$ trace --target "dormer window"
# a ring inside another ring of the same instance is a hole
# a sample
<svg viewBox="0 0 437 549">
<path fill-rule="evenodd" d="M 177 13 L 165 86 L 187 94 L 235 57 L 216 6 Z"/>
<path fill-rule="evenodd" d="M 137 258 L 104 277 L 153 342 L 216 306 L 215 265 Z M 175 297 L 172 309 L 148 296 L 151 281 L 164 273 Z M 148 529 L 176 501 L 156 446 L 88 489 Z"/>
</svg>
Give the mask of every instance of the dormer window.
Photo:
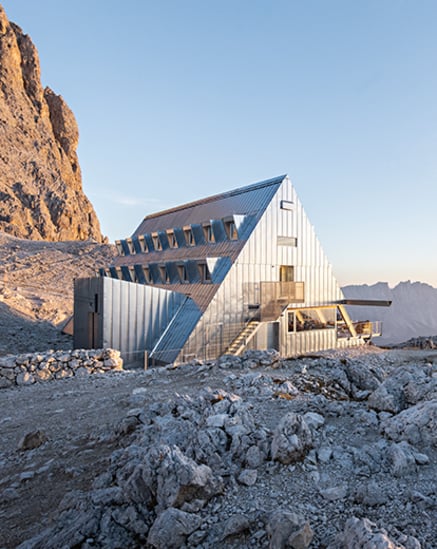
<svg viewBox="0 0 437 549">
<path fill-rule="evenodd" d="M 233 219 L 231 220 L 225 220 L 224 224 L 226 233 L 227 234 L 227 238 L 232 241 L 234 240 L 238 240 L 238 235 L 235 223 Z"/>
<path fill-rule="evenodd" d="M 201 263 L 198 265 L 201 281 L 203 283 L 208 283 L 212 281 L 211 276 L 211 274 L 206 263 Z"/>
<path fill-rule="evenodd" d="M 143 266 L 142 271 L 143 269 L 144 278 L 146 282 L 147 283 L 151 283 L 151 276 L 149 267 Z"/>
<path fill-rule="evenodd" d="M 183 228 L 184 235 L 187 246 L 195 246 L 194 234 L 193 233 L 192 228 L 188 226 Z"/>
<path fill-rule="evenodd" d="M 153 233 L 152 232 L 151 236 L 155 252 L 156 251 L 161 251 L 162 249 L 162 245 L 159 236 L 157 232 Z"/>
<path fill-rule="evenodd" d="M 120 255 L 124 255 L 124 250 L 122 244 L 120 240 L 116 240 L 115 243 L 117 250 L 118 254 Z"/>
<path fill-rule="evenodd" d="M 137 238 L 142 252 L 148 252 L 146 240 L 144 235 L 139 235 Z"/>
<path fill-rule="evenodd" d="M 131 238 L 127 238 L 129 239 L 126 239 L 126 243 L 128 247 L 129 251 L 130 254 L 134 254 L 136 253 L 135 251 L 134 244 Z"/>
<path fill-rule="evenodd" d="M 186 267 L 186 265 L 182 263 L 183 264 L 178 264 L 177 267 L 179 279 L 181 283 L 187 283 L 189 282 L 188 273 Z"/>
<path fill-rule="evenodd" d="M 129 266 L 128 268 L 131 281 L 134 282 L 138 282 L 134 267 L 133 266 Z"/>
<path fill-rule="evenodd" d="M 171 248 L 176 248 L 178 247 L 178 243 L 174 232 L 173 230 L 167 230 L 166 232 L 168 239 L 170 249 Z"/>
<path fill-rule="evenodd" d="M 202 226 L 206 242 L 211 243 L 215 243 L 215 238 L 213 230 L 212 225 L 211 223 L 206 223 L 202 225 Z"/>
<path fill-rule="evenodd" d="M 168 271 L 168 270 L 164 264 L 163 266 L 159 266 L 159 270 L 162 283 L 166 284 L 170 283 L 170 277 Z"/>
</svg>

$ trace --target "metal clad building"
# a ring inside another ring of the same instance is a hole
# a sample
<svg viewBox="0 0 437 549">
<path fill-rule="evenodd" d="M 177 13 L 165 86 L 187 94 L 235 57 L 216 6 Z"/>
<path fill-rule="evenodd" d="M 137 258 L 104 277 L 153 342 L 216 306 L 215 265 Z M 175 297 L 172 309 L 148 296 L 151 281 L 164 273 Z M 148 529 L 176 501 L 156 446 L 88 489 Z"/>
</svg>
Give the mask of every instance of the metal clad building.
<svg viewBox="0 0 437 549">
<path fill-rule="evenodd" d="M 276 178 L 191 203 L 146 217 L 132 236 L 116 243 L 120 254 L 112 266 L 101 270 L 101 279 L 84 279 L 76 282 L 75 299 L 75 346 L 112 346 L 120 349 L 124 357 L 129 360 L 145 351 L 155 363 L 183 362 L 193 358 L 214 359 L 225 353 L 239 354 L 249 348 L 276 348 L 284 357 L 329 348 L 361 344 L 372 335 L 373 327 L 367 323 L 352 324 L 342 303 L 344 298 L 321 246 L 288 177 L 281 176 Z"/>
</svg>

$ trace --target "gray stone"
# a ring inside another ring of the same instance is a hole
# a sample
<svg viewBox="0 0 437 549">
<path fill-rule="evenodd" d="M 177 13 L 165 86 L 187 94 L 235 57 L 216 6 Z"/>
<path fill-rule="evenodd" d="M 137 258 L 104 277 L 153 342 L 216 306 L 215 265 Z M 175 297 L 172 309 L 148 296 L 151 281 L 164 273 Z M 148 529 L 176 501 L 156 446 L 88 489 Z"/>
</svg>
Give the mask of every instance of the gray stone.
<svg viewBox="0 0 437 549">
<path fill-rule="evenodd" d="M 313 533 L 308 522 L 301 516 L 283 509 L 279 509 L 273 513 L 269 519 L 267 526 L 267 532 L 270 538 L 269 549 L 281 549 L 291 547 L 294 549 L 306 549 L 310 544 L 313 537 Z"/>
<path fill-rule="evenodd" d="M 0 375 L 0 389 L 3 389 L 12 387 L 14 385 L 13 381 L 2 375 Z"/>
<path fill-rule="evenodd" d="M 310 428 L 317 429 L 322 426 L 325 422 L 325 418 L 321 415 L 317 413 L 313 412 L 308 412 L 303 415 L 303 418 L 306 423 Z"/>
<path fill-rule="evenodd" d="M 326 446 L 321 446 L 317 451 L 317 456 L 318 460 L 322 463 L 327 463 L 331 458 L 333 454 L 332 450 L 330 447 Z"/>
<path fill-rule="evenodd" d="M 34 449 L 42 445 L 48 440 L 46 435 L 42 430 L 33 431 L 28 433 L 21 438 L 18 444 L 18 450 L 22 451 Z"/>
<path fill-rule="evenodd" d="M 225 523 L 223 529 L 224 529 L 223 536 L 223 540 L 230 537 L 235 537 L 245 533 L 249 532 L 250 528 L 250 522 L 246 516 L 241 514 L 235 514 L 230 517 Z"/>
<path fill-rule="evenodd" d="M 256 483 L 257 479 L 257 471 L 254 469 L 245 469 L 239 474 L 238 478 L 238 482 L 246 486 L 252 486 Z"/>
<path fill-rule="evenodd" d="M 312 446 L 312 437 L 310 429 L 301 415 L 290 412 L 281 419 L 274 432 L 271 447 L 271 451 L 272 459 L 287 465 L 303 459 Z"/>
<path fill-rule="evenodd" d="M 387 461 L 391 474 L 396 477 L 403 477 L 409 474 L 415 473 L 417 469 L 415 455 L 414 451 L 409 444 L 404 441 L 398 443 L 394 443 L 389 446 L 386 456 Z"/>
<path fill-rule="evenodd" d="M 213 496 L 222 492 L 223 484 L 221 477 L 216 477 L 208 466 L 204 465 L 199 465 L 194 461 L 184 455 L 177 446 L 169 447 L 163 449 L 163 458 L 157 471 L 157 496 L 158 508 L 163 509 L 170 507 L 179 507 L 184 503 L 195 499 L 207 501 Z"/>
<path fill-rule="evenodd" d="M 19 385 L 29 385 L 35 383 L 35 379 L 33 375 L 28 372 L 22 372 L 16 376 L 16 384 Z"/>
<path fill-rule="evenodd" d="M 404 440 L 415 446 L 437 446 L 437 399 L 429 401 L 425 401 L 413 406 L 386 420 L 382 424 L 382 431 L 390 438 L 396 441 Z"/>
<path fill-rule="evenodd" d="M 342 485 L 324 488 L 320 488 L 320 493 L 325 500 L 332 501 L 341 500 L 346 498 L 348 491 L 348 487 L 346 484 L 342 484 Z"/>
<path fill-rule="evenodd" d="M 148 534 L 147 543 L 157 549 L 176 549 L 181 547 L 185 542 L 187 537 L 200 527 L 201 522 L 201 518 L 195 515 L 173 508 L 168 508 L 159 515 L 153 524 Z"/>
<path fill-rule="evenodd" d="M 245 459 L 247 466 L 251 469 L 255 469 L 263 463 L 264 459 L 264 455 L 261 451 L 259 447 L 254 445 L 250 447 L 247 451 Z"/>
<path fill-rule="evenodd" d="M 336 542 L 328 547 L 328 549 L 336 549 L 339 547 L 346 549 L 395 549 L 403 549 L 389 538 L 386 531 L 377 527 L 378 526 L 365 518 L 363 519 L 352 517 L 346 521 L 344 532 L 338 536 Z"/>
</svg>

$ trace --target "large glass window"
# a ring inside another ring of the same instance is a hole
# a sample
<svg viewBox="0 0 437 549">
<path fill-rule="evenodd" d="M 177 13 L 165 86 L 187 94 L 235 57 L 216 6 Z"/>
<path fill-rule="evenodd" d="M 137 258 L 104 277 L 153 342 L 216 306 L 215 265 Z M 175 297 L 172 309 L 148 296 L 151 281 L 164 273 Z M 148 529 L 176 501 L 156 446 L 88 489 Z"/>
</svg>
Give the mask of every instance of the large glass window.
<svg viewBox="0 0 437 549">
<path fill-rule="evenodd" d="M 337 312 L 336 307 L 325 307 L 323 308 L 293 309 L 294 310 L 288 309 L 288 332 L 296 332 L 309 331 L 323 329 L 334 329 L 336 326 L 336 320 Z"/>
</svg>

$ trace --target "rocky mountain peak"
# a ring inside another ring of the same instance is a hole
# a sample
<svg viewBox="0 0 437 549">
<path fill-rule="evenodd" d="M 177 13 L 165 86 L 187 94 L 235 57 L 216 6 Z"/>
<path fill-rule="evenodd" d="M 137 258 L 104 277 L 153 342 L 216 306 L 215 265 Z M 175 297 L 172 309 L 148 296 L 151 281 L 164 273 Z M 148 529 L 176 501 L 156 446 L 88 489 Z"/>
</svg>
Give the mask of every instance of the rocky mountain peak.
<svg viewBox="0 0 437 549">
<path fill-rule="evenodd" d="M 101 243 L 102 237 L 96 213 L 82 189 L 81 172 L 76 151 L 79 137 L 79 133 L 75 116 L 62 97 L 48 87 L 44 89 L 41 83 L 39 56 L 31 38 L 23 32 L 19 26 L 9 21 L 4 10 L 0 4 L 0 230 L 21 238 L 56 241 L 93 239 Z"/>
</svg>

